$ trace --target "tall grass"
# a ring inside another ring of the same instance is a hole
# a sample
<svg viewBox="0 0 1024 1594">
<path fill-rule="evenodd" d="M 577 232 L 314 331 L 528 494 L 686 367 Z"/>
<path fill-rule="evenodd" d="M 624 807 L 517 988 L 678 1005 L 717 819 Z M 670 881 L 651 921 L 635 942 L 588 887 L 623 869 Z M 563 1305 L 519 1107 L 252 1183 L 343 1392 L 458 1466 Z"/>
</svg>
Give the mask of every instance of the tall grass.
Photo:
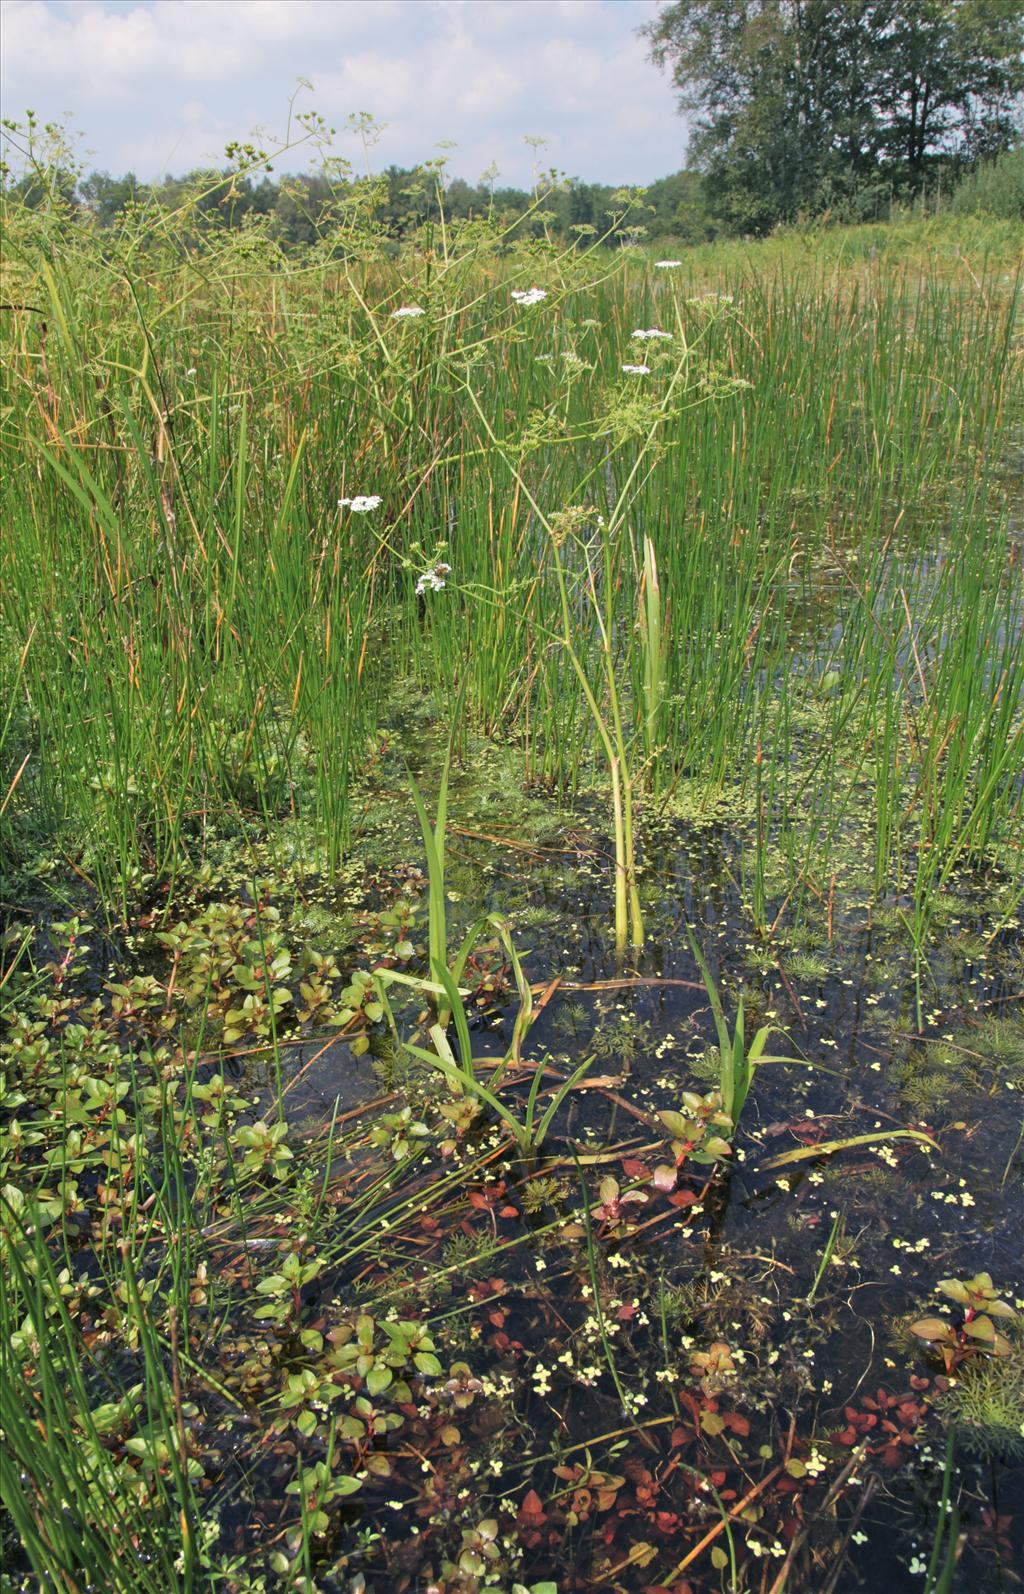
<svg viewBox="0 0 1024 1594">
<path fill-rule="evenodd" d="M 1020 824 L 1024 607 L 999 464 L 1020 421 L 1020 268 L 1004 229 L 977 227 L 974 248 L 942 247 L 941 222 L 695 252 L 680 272 L 659 272 L 636 252 L 510 246 L 482 226 L 446 233 L 417 255 L 385 259 L 368 220 L 316 256 L 288 260 L 267 241 L 196 233 L 187 214 L 96 238 L 86 226 L 5 203 L 9 282 L 4 323 L 4 670 L 15 701 L 4 758 L 19 781 L 10 801 L 119 908 L 195 855 L 211 827 L 296 821 L 289 832 L 311 868 L 337 871 L 352 837 L 351 783 L 366 770 L 398 676 L 418 680 L 448 718 L 521 743 L 525 776 L 567 789 L 619 779 L 617 865 L 635 945 L 643 938 L 633 876 L 633 795 L 757 788 L 760 839 L 786 852 L 794 911 L 809 879 L 826 876 L 853 810 L 868 793 L 877 891 L 910 882 L 917 934 L 925 935 L 929 900 L 957 860 L 1003 844 Z M 600 551 L 560 550 L 550 526 L 574 506 L 606 519 Z M 549 291 L 542 304 L 519 308 L 509 293 L 538 281 Z M 380 493 L 380 509 L 360 515 L 338 499 Z M 448 564 L 444 589 L 416 591 L 421 575 Z M 632 332 L 653 326 L 673 337 L 638 345 Z M 626 377 L 620 367 L 650 359 L 650 377 Z M 421 306 L 423 316 L 394 320 L 401 304 Z"/>
</svg>

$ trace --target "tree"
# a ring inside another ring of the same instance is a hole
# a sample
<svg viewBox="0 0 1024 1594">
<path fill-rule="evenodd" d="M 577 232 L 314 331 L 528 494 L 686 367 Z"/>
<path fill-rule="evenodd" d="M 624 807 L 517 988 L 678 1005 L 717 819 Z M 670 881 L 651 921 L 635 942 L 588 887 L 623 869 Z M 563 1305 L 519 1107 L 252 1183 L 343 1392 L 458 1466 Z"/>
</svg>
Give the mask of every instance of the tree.
<svg viewBox="0 0 1024 1594">
<path fill-rule="evenodd" d="M 81 181 L 78 189 L 79 197 L 85 208 L 94 214 L 99 225 L 105 227 L 113 225 L 120 213 L 139 197 L 139 185 L 134 173 L 130 172 L 121 178 L 112 177 L 109 173 L 96 171 Z"/>
<path fill-rule="evenodd" d="M 882 107 L 880 151 L 889 161 L 902 166 L 912 187 L 920 187 L 930 155 L 956 152 L 967 158 L 996 154 L 1013 143 L 1024 84 L 1024 7 L 1019 0 L 919 0 L 914 4 L 892 6 L 884 57 L 879 63 L 878 90 Z"/>
<path fill-rule="evenodd" d="M 681 111 L 695 114 L 690 143 L 690 164 L 703 173 L 709 209 L 734 230 L 761 232 L 780 221 L 833 206 L 869 213 L 883 194 L 919 191 L 936 163 L 994 153 L 1012 143 L 1024 80 L 1024 0 L 674 0 L 644 29 L 655 63 L 671 68 Z"/>
</svg>

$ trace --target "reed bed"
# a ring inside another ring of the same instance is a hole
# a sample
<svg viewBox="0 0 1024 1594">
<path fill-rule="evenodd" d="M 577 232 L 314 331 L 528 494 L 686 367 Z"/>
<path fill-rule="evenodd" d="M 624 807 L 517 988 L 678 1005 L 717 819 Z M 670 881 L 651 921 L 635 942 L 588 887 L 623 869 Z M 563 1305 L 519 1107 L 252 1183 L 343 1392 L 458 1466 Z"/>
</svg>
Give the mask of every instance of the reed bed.
<svg viewBox="0 0 1024 1594">
<path fill-rule="evenodd" d="M 1002 468 L 1020 419 L 1020 262 L 983 244 L 936 270 L 920 241 L 844 259 L 806 242 L 660 270 L 634 253 L 507 251 L 469 235 L 440 257 L 300 264 L 231 243 L 196 247 L 184 262 L 177 234 L 99 240 L 9 218 L 4 415 L 4 669 L 15 703 L 5 754 L 15 810 L 28 813 L 123 910 L 144 878 L 174 878 L 177 858 L 225 811 L 301 815 L 312 857 L 336 870 L 351 832 L 350 792 L 388 715 L 392 682 L 406 677 L 489 733 L 521 740 L 527 775 L 572 790 L 594 779 L 588 705 L 565 648 L 549 520 L 579 508 L 567 559 L 577 654 L 593 653 L 602 615 L 648 791 L 759 781 L 768 824 L 793 847 L 795 887 L 811 853 L 824 874 L 837 819 L 859 782 L 871 782 L 878 889 L 910 848 L 917 902 L 953 859 L 1009 838 L 1021 821 L 1021 584 Z M 649 539 L 663 599 L 655 715 L 644 693 L 644 539 Z M 818 753 L 795 774 L 796 741 L 811 715 Z M 520 308 L 509 291 L 539 281 L 549 297 Z M 415 589 L 437 562 L 451 566 L 442 591 Z M 369 514 L 338 507 L 339 498 L 374 495 L 382 502 Z M 597 559 L 598 610 L 584 598 Z M 649 377 L 621 371 L 653 360 Z M 394 319 L 404 303 L 426 313 Z M 651 327 L 672 337 L 634 340 Z"/>
</svg>

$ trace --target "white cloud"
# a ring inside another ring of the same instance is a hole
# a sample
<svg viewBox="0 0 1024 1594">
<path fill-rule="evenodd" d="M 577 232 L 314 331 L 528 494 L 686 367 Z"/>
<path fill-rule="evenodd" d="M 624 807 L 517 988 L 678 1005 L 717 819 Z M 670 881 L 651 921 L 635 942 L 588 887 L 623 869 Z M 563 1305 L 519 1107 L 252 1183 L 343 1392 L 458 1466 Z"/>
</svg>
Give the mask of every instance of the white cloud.
<svg viewBox="0 0 1024 1594">
<path fill-rule="evenodd" d="M 296 108 L 314 107 L 341 130 L 348 115 L 364 110 L 388 125 L 374 156 L 379 164 L 408 164 L 429 157 L 442 139 L 456 142 L 450 168 L 473 179 L 496 157 L 505 182 L 527 182 L 534 162 L 523 135 L 548 136 L 540 161 L 595 180 L 647 180 L 679 166 L 683 139 L 669 85 L 649 62 L 634 29 L 658 10 L 654 0 L 358 0 L 1 0 L 4 47 L 0 67 L 4 115 L 17 117 L 27 105 L 51 120 L 70 110 L 98 165 L 149 175 L 220 157 L 227 138 L 246 136 L 255 125 L 283 129 L 288 102 L 300 77 L 312 79 L 313 93 L 300 92 Z M 356 156 L 360 151 L 341 133 L 339 151 Z"/>
</svg>

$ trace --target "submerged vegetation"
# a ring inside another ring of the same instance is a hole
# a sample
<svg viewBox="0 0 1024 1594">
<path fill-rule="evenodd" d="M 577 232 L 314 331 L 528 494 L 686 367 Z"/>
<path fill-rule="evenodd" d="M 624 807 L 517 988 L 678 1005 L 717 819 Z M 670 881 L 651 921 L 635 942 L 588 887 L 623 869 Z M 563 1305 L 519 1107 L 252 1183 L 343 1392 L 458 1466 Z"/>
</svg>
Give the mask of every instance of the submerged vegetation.
<svg viewBox="0 0 1024 1594">
<path fill-rule="evenodd" d="M 998 221 L 943 220 L 807 233 L 654 261 L 631 240 L 628 197 L 610 239 L 549 240 L 507 235 L 497 220 L 438 217 L 395 249 L 377 225 L 373 184 L 347 183 L 325 233 L 298 257 L 259 228 L 208 227 L 198 195 L 121 212 L 102 233 L 62 205 L 5 198 L 2 597 L 3 1011 L 0 1197 L 4 1588 L 152 1590 L 751 1591 L 1011 1587 L 1024 1507 L 1019 1464 L 1024 940 L 1024 597 L 1020 481 L 1024 410 L 1020 240 Z"/>
</svg>

